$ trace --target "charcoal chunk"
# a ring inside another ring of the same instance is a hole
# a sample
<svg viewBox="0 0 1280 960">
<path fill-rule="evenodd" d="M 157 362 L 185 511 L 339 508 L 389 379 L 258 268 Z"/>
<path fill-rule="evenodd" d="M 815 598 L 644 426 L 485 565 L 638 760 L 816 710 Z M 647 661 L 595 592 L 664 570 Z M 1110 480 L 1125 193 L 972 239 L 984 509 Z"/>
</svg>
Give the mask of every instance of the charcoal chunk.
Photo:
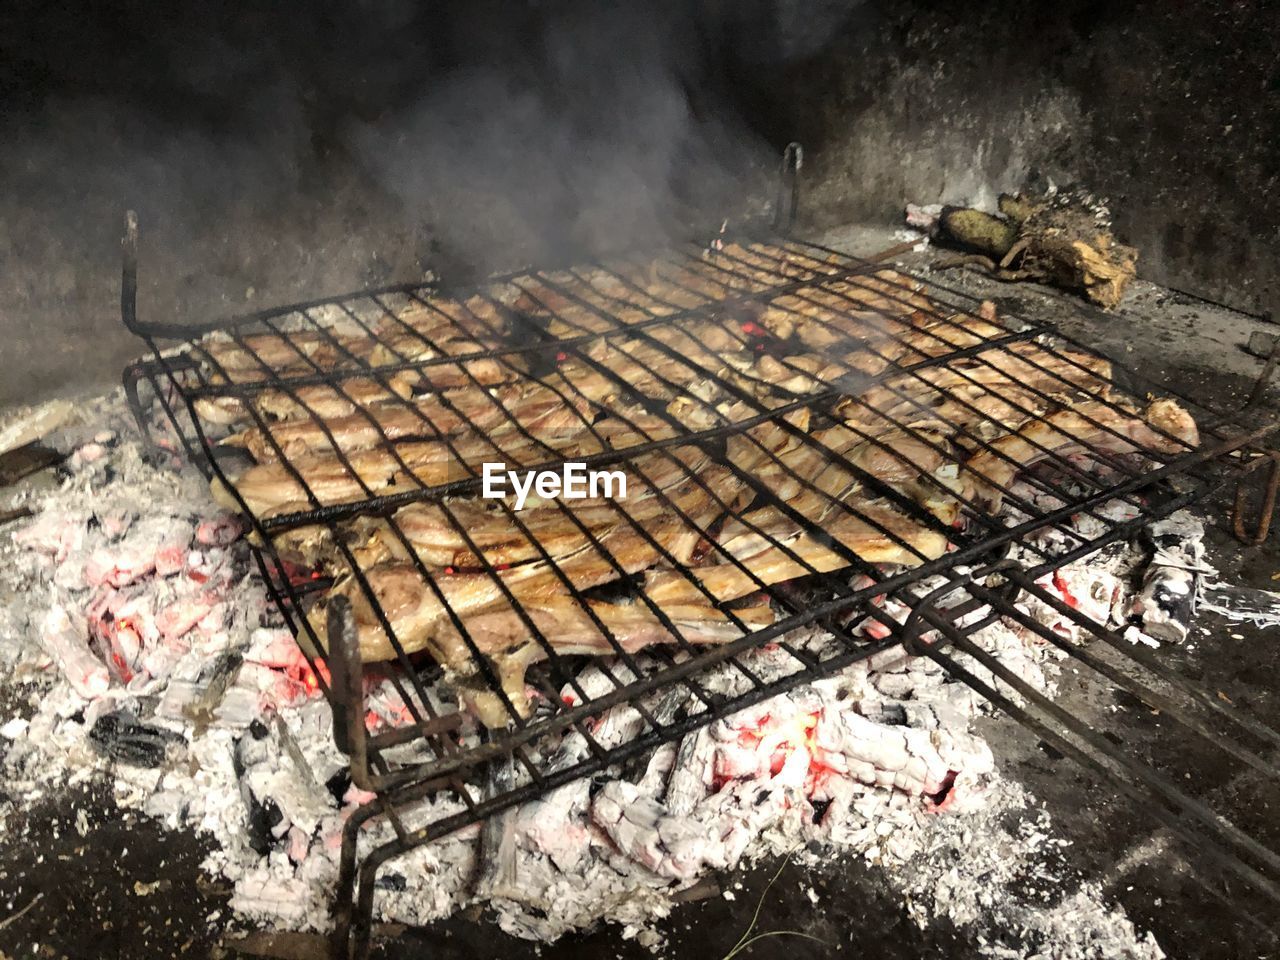
<svg viewBox="0 0 1280 960">
<path fill-rule="evenodd" d="M 105 755 L 119 762 L 141 767 L 157 767 L 164 763 L 171 751 L 185 747 L 185 739 L 178 733 L 140 722 L 133 714 L 126 711 L 117 711 L 99 717 L 89 734 L 90 741 Z"/>
</svg>

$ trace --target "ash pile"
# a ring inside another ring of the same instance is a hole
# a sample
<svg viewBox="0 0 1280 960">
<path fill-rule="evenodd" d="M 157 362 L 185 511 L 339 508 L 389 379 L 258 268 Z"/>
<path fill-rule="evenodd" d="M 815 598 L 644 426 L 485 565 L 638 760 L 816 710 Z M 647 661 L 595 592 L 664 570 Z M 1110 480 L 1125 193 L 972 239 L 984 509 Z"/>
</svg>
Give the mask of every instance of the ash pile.
<svg viewBox="0 0 1280 960">
<path fill-rule="evenodd" d="M 3 719 L 3 775 L 14 803 L 25 803 L 98 775 L 112 777 L 117 802 L 177 828 L 204 831 L 218 842 L 204 867 L 234 883 L 233 907 L 244 919 L 283 929 L 326 929 L 344 821 L 373 797 L 353 787 L 333 740 L 331 712 L 293 639 L 269 601 L 238 521 L 215 506 L 199 473 L 180 464 L 148 464 L 118 394 L 89 405 L 53 442 L 70 453 L 53 487 L 15 495 L 34 515 L 0 531 L 0 581 L 11 600 L 0 609 L 0 655 L 27 698 L 20 716 Z M 1059 839 L 1034 798 L 999 774 L 994 754 L 972 725 L 988 709 L 978 695 L 933 664 L 895 648 L 823 680 L 781 694 L 596 777 L 573 783 L 395 859 L 379 877 L 375 916 L 419 926 L 476 903 L 488 905 L 504 931 L 545 941 L 604 920 L 620 924 L 622 934 L 656 945 L 655 922 L 710 875 L 783 854 L 818 864 L 844 854 L 880 866 L 921 926 L 940 918 L 978 930 L 992 957 L 1033 947 L 1061 957 L 1164 955 L 1093 887 L 1063 876 L 1055 903 L 1029 902 L 1018 882 Z M 1144 549 L 1121 544 L 1074 562 L 1042 584 L 1103 623 L 1130 630 L 1135 640 L 1157 643 L 1133 618 L 1135 598 L 1162 610 Z M 974 640 L 1037 690 L 1053 693 L 1062 651 L 1003 619 L 974 633 Z M 626 742 L 644 722 L 637 705 L 621 704 L 596 719 L 591 734 L 604 747 Z M 532 758 L 552 773 L 583 758 L 587 738 L 571 732 L 539 743 Z M 789 669 L 790 655 L 770 644 L 740 659 L 765 681 Z M 462 802 L 435 795 L 407 812 L 409 827 L 463 811 Z M 668 689 L 639 704 L 661 718 L 692 710 L 687 691 Z M 365 692 L 374 731 L 401 720 L 372 679 Z M 1024 611 L 1071 640 L 1077 625 L 1029 599 Z M 521 784 L 521 769 L 501 766 L 475 787 L 480 794 Z M 793 648 L 821 651 L 834 638 L 808 627 L 782 639 Z M 708 689 L 732 692 L 743 676 L 727 667 L 705 680 Z M 587 666 L 577 682 L 589 695 L 607 681 L 599 666 Z M 1009 696 L 1018 696 L 974 661 L 969 669 Z M 1199 525 L 1183 514 L 1177 534 L 1192 543 Z M 370 846 L 390 837 L 381 819 L 367 831 Z M 465 745 L 479 743 L 480 729 L 469 721 L 460 732 Z M 910 611 L 887 604 L 877 615 L 904 621 Z M 448 688 L 433 691 L 445 708 L 456 703 Z"/>
</svg>

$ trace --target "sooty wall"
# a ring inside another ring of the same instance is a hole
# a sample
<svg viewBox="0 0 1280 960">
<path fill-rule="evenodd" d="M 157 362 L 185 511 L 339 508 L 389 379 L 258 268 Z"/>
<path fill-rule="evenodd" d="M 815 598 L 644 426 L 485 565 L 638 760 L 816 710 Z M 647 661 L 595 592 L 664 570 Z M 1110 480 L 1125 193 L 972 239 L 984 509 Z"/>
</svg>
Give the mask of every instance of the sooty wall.
<svg viewBox="0 0 1280 960">
<path fill-rule="evenodd" d="M 696 0 L 653 4 L 336 2 L 240 4 L 233 18 L 204 5 L 100 4 L 87 11 L 25 0 L 0 13 L 0 259 L 0 405 L 111 381 L 138 346 L 118 328 L 118 235 L 125 206 L 138 208 L 144 228 L 140 307 L 147 317 L 207 317 L 436 272 L 459 281 L 488 269 L 687 234 L 705 224 L 762 212 L 779 148 L 793 138 L 806 144 L 804 218 L 815 225 L 856 218 L 893 222 L 905 201 L 980 200 L 1031 181 L 1084 182 L 1112 200 L 1121 234 L 1141 248 L 1143 275 L 1253 310 L 1269 309 L 1277 287 L 1279 30 L 1260 2 L 992 4 L 814 0 Z"/>
<path fill-rule="evenodd" d="M 904 201 L 992 201 L 996 192 L 1034 184 L 1078 182 L 1111 201 L 1118 233 L 1140 249 L 1139 275 L 1256 313 L 1276 310 L 1280 285 L 1280 10 L 1270 0 L 1147 2 L 1058 1 L 1053 3 L 901 3 L 870 6 L 820 54 L 784 71 L 771 116 L 794 118 L 787 132 L 810 147 L 808 214 L 819 222 L 894 217 Z"/>
</svg>

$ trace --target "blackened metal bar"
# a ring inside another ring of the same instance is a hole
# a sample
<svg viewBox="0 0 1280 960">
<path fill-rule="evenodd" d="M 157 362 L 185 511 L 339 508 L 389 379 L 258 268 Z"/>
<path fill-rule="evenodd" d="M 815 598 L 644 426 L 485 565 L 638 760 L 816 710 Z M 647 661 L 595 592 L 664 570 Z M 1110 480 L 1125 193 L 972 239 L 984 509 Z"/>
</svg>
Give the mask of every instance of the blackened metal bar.
<svg viewBox="0 0 1280 960">
<path fill-rule="evenodd" d="M 1055 632 L 975 582 L 966 588 L 971 594 L 998 608 L 1001 614 L 1040 636 L 1066 654 L 1171 718 L 1176 722 L 1199 734 L 1214 745 L 1269 777 L 1280 779 L 1280 769 L 1254 752 L 1242 746 L 1232 738 L 1219 735 L 1197 718 L 1186 714 L 1181 706 L 1137 678 L 1129 675 L 1091 653 L 1088 649 L 1069 642 Z M 1223 710 L 1214 712 L 1233 720 L 1239 718 Z M 1035 590 L 1035 595 L 1042 600 L 1048 591 Z M 1099 635 L 1095 626 L 1086 628 L 1095 636 Z M 1280 740 L 1280 735 L 1271 730 L 1272 737 Z"/>
<path fill-rule="evenodd" d="M 930 618 L 939 629 L 948 634 L 954 646 L 975 660 L 1023 697 L 1116 765 L 1141 781 L 1158 797 L 1190 814 L 1206 828 L 1217 833 L 1232 846 L 1248 853 L 1275 871 L 1280 872 L 1280 856 L 1237 828 L 1200 801 L 1186 795 L 1160 773 L 1128 758 L 1116 747 L 1069 711 L 1043 695 L 997 659 L 943 619 Z M 1266 888 L 1280 901 L 1280 887 L 1273 884 Z"/>
<path fill-rule="evenodd" d="M 1139 808 L 1150 812 L 1170 830 L 1220 867 L 1235 874 L 1275 901 L 1280 902 L 1280 887 L 1236 856 L 1191 829 L 1176 812 L 1163 805 L 1150 803 L 1150 795 L 1081 748 L 1056 729 L 1043 722 L 983 681 L 947 654 L 940 651 L 930 651 L 927 655 L 950 674 L 965 683 L 1013 719 L 1082 767 L 1102 776 Z"/>
</svg>

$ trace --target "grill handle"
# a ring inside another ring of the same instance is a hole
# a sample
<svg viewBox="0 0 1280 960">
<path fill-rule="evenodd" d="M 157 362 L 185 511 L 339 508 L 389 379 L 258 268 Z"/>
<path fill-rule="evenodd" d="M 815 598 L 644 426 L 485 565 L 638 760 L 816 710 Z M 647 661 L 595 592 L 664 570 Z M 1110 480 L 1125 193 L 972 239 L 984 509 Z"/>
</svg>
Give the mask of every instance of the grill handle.
<svg viewBox="0 0 1280 960">
<path fill-rule="evenodd" d="M 782 155 L 774 213 L 774 229 L 779 233 L 785 235 L 789 234 L 796 220 L 798 211 L 798 175 L 803 162 L 803 148 L 801 144 L 793 141 L 787 144 Z"/>
<path fill-rule="evenodd" d="M 121 311 L 122 320 L 126 328 L 136 335 L 144 336 L 145 332 L 137 322 L 137 272 L 138 220 L 136 212 L 128 209 L 125 214 L 125 231 L 121 241 L 122 256 Z"/>
</svg>

